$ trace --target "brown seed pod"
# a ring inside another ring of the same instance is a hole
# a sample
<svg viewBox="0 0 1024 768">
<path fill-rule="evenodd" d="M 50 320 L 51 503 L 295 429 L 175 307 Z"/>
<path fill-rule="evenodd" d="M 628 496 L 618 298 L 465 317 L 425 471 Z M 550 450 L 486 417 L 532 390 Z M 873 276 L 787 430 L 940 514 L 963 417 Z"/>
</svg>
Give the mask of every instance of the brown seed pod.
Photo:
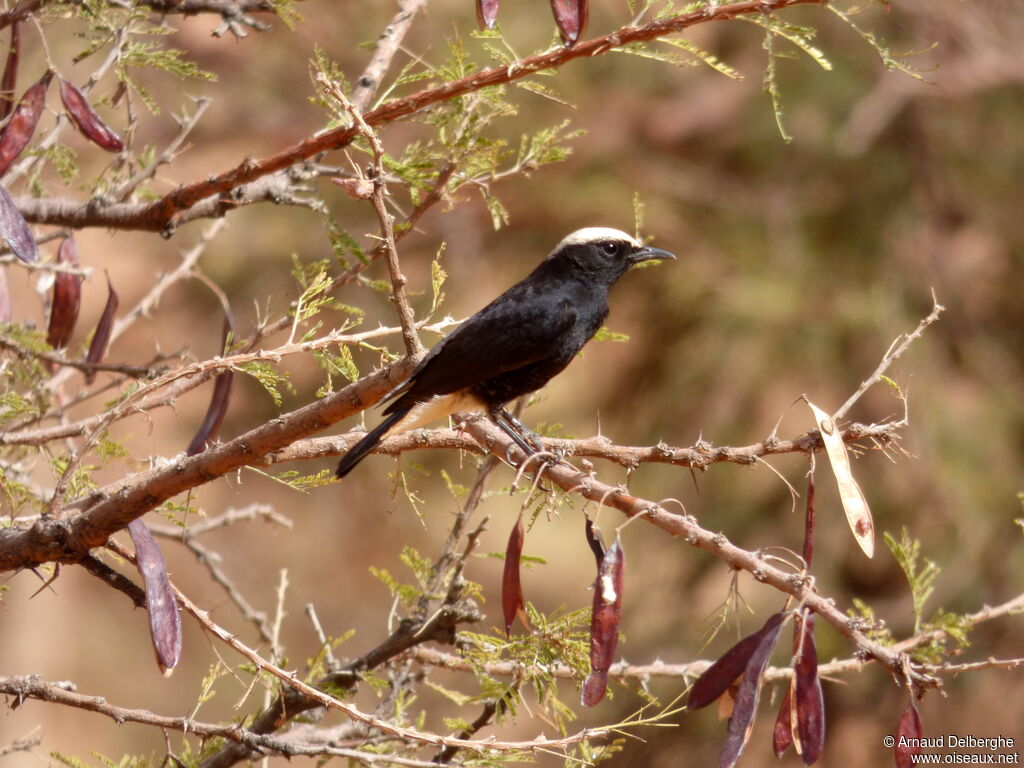
<svg viewBox="0 0 1024 768">
<path fill-rule="evenodd" d="M 234 371 L 227 370 L 216 377 L 212 397 L 203 421 L 185 453 L 190 457 L 203 451 L 210 439 L 216 436 L 227 413 L 234 380 Z M 222 351 L 226 346 L 229 338 L 234 335 L 234 325 L 233 314 L 225 307 L 225 319 L 223 328 Z"/>
<path fill-rule="evenodd" d="M 14 21 L 11 25 L 11 40 L 6 64 L 0 84 L 0 121 L 5 120 L 14 108 L 20 44 L 20 21 Z"/>
<path fill-rule="evenodd" d="M 817 761 L 823 750 L 825 734 L 825 719 L 823 693 L 818 671 L 817 654 L 813 631 L 814 627 L 814 617 L 809 612 L 799 624 L 798 629 L 803 638 L 799 641 L 800 649 L 794 667 L 794 676 L 792 686 L 795 711 L 795 728 L 792 729 L 798 739 L 800 753 L 805 765 L 811 765 Z"/>
<path fill-rule="evenodd" d="M 504 564 L 502 587 L 502 605 L 506 634 L 510 636 L 511 626 L 516 616 L 525 606 L 520 574 L 521 557 L 524 541 L 524 528 L 521 513 L 510 534 L 507 545 Z"/>
<path fill-rule="evenodd" d="M 781 758 L 786 751 L 793 743 L 792 729 L 791 696 L 791 691 L 787 689 L 781 704 L 773 730 L 773 750 L 777 758 Z"/>
<path fill-rule="evenodd" d="M 67 346 L 78 318 L 81 300 L 81 275 L 58 271 L 55 276 L 47 338 L 47 342 L 54 350 Z M 73 239 L 69 237 L 62 242 L 58 251 L 57 262 L 64 265 L 77 266 L 79 262 L 77 248 Z"/>
<path fill-rule="evenodd" d="M 480 27 L 484 29 L 492 29 L 495 23 L 500 3 L 500 0 L 477 0 L 476 5 L 477 18 Z"/>
<path fill-rule="evenodd" d="M 761 630 L 752 637 L 759 637 L 758 642 L 748 660 L 736 694 L 733 710 L 728 723 L 726 739 L 722 748 L 719 759 L 720 768 L 731 768 L 737 764 L 751 735 L 758 702 L 763 683 L 764 672 L 781 630 L 784 614 L 774 614 Z"/>
<path fill-rule="evenodd" d="M 60 92 L 62 101 L 71 119 L 83 135 L 98 146 L 108 151 L 119 152 L 125 148 L 122 139 L 107 126 L 94 110 L 82 92 L 68 81 L 60 79 Z"/>
<path fill-rule="evenodd" d="M 551 0 L 551 8 L 562 39 L 568 46 L 574 43 L 581 37 L 586 27 L 588 18 L 588 0 Z"/>
<path fill-rule="evenodd" d="M 128 524 L 128 530 L 136 550 L 136 564 L 145 581 L 146 607 L 149 614 L 151 635 L 159 668 L 165 676 L 169 676 L 179 661 L 182 642 L 181 622 L 173 589 L 170 583 L 164 558 L 152 534 L 142 520 L 138 518 Z"/>
<path fill-rule="evenodd" d="M 624 565 L 624 555 L 621 543 L 618 539 L 605 552 L 599 566 L 597 578 L 595 582 L 590 632 L 590 653 L 591 671 L 584 683 L 581 695 L 581 705 L 588 707 L 596 705 L 605 696 L 608 672 L 614 660 L 621 620 Z"/>
<path fill-rule="evenodd" d="M 26 91 L 0 137 L 0 177 L 6 172 L 11 164 L 21 153 L 31 140 L 45 105 L 46 88 L 53 76 L 53 71 L 47 71 L 40 80 Z"/>
<path fill-rule="evenodd" d="M 919 741 L 923 736 L 923 728 L 921 719 L 911 694 L 908 705 L 900 719 L 896 731 L 894 757 L 897 768 L 909 768 L 916 763 L 915 758 L 920 756 L 923 751 Z"/>
<path fill-rule="evenodd" d="M 691 689 L 687 707 L 692 710 L 704 707 L 716 701 L 743 672 L 747 667 L 764 637 L 773 632 L 777 635 L 785 615 L 781 613 L 775 613 L 767 620 L 761 629 L 737 642 L 697 679 Z"/>
<path fill-rule="evenodd" d="M 119 301 L 119 297 L 113 288 L 108 274 L 107 276 L 108 290 L 108 298 L 100 320 L 92 339 L 87 355 L 86 362 L 93 365 L 102 362 L 108 346 Z M 95 377 L 95 371 L 89 371 L 85 376 L 86 383 L 92 383 Z"/>
<path fill-rule="evenodd" d="M 0 238 L 7 242 L 12 251 L 18 258 L 27 263 L 35 263 L 38 259 L 38 251 L 36 241 L 29 226 L 6 190 L 0 185 Z"/>
</svg>

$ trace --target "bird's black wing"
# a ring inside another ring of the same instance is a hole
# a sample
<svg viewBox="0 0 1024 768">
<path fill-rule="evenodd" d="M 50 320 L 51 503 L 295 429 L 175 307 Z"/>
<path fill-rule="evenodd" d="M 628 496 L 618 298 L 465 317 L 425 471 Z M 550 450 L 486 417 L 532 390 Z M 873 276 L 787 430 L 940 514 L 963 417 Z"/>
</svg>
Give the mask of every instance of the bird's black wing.
<svg viewBox="0 0 1024 768">
<path fill-rule="evenodd" d="M 527 366 L 549 356 L 576 323 L 577 315 L 572 298 L 559 291 L 545 292 L 541 286 L 519 283 L 467 321 L 433 348 L 407 380 L 391 394 L 396 398 L 383 413 L 390 414 L 433 396 L 454 393 L 477 385 L 503 373 Z"/>
</svg>

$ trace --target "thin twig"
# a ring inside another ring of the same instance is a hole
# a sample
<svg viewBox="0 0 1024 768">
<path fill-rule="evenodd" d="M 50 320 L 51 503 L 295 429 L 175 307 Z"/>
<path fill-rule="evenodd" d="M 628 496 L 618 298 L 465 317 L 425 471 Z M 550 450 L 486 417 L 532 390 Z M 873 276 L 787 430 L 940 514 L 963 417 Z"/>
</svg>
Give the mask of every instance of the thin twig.
<svg viewBox="0 0 1024 768">
<path fill-rule="evenodd" d="M 872 375 L 863 381 L 857 390 L 833 415 L 833 420 L 837 421 L 843 418 L 847 412 L 869 388 L 880 381 L 891 364 L 900 357 L 915 340 L 920 337 L 927 328 L 936 321 L 945 309 L 937 300 L 933 291 L 933 306 L 929 315 L 921 320 L 915 330 L 896 339 L 893 343 Z"/>
<path fill-rule="evenodd" d="M 416 332 L 415 317 L 407 298 L 405 287 L 407 280 L 400 267 L 391 216 L 387 210 L 385 201 L 386 189 L 383 179 L 384 173 L 384 149 L 378 137 L 365 121 L 361 111 L 346 96 L 343 89 L 320 74 L 316 80 L 324 89 L 341 103 L 371 147 L 374 162 L 372 175 L 373 191 L 371 198 L 379 223 L 382 243 L 386 257 L 392 287 L 391 300 L 397 310 L 407 353 L 411 356 L 422 354 L 425 350 Z"/>
<path fill-rule="evenodd" d="M 230 170 L 178 188 L 151 204 L 118 204 L 110 206 L 90 206 L 89 210 L 75 209 L 73 224 L 67 208 L 24 197 L 15 199 L 17 206 L 29 222 L 81 227 L 92 226 L 127 228 L 172 233 L 181 222 L 194 218 L 189 210 L 201 203 L 212 211 L 222 211 L 217 201 L 234 189 L 328 151 L 340 149 L 348 145 L 358 133 L 358 128 L 352 126 L 338 128 L 311 136 L 273 155 L 260 159 L 246 159 Z M 622 47 L 675 34 L 696 25 L 754 14 L 774 13 L 799 5 L 823 5 L 828 0 L 744 0 L 657 19 L 639 27 L 624 27 L 608 34 L 567 46 L 559 46 L 500 67 L 482 70 L 455 81 L 421 91 L 386 103 L 364 114 L 365 122 L 372 127 L 379 127 L 420 112 L 432 106 L 485 88 L 504 84 L 562 66 L 572 60 L 597 56 Z"/>
</svg>

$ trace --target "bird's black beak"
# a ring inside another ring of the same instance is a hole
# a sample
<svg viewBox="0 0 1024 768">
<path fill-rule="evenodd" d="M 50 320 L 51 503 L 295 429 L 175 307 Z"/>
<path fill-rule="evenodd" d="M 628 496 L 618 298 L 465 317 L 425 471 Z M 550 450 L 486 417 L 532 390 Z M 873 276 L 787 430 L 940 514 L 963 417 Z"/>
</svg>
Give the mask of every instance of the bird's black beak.
<svg viewBox="0 0 1024 768">
<path fill-rule="evenodd" d="M 675 260 L 677 257 L 673 254 L 665 250 L 649 247 L 644 247 L 629 256 L 628 259 L 631 264 L 637 264 L 643 262 L 655 260 Z"/>
</svg>

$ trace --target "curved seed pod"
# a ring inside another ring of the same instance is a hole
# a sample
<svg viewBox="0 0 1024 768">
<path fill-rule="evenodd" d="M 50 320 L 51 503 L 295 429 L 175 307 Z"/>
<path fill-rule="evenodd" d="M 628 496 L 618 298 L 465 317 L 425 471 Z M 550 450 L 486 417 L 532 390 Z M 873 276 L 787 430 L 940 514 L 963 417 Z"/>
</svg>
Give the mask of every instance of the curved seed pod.
<svg viewBox="0 0 1024 768">
<path fill-rule="evenodd" d="M 500 3 L 500 0 L 476 0 L 476 9 L 479 26 L 486 29 L 492 29 L 495 23 Z"/>
<path fill-rule="evenodd" d="M 216 377 L 212 397 L 203 421 L 186 451 L 186 455 L 191 456 L 203 451 L 210 439 L 216 436 L 225 417 L 228 409 L 234 378 L 234 371 L 227 370 Z M 226 346 L 229 338 L 234 335 L 234 325 L 232 312 L 225 307 L 225 319 L 223 329 L 222 351 Z"/>
<path fill-rule="evenodd" d="M 520 570 L 521 557 L 524 541 L 524 530 L 521 512 L 511 532 L 508 540 L 505 557 L 502 584 L 502 603 L 506 634 L 510 635 L 511 626 L 517 614 L 523 609 L 525 605 L 521 583 Z"/>
<path fill-rule="evenodd" d="M 7 242 L 12 251 L 18 258 L 27 263 L 35 263 L 38 259 L 38 250 L 35 238 L 23 216 L 6 190 L 0 185 L 0 238 Z"/>
<path fill-rule="evenodd" d="M 45 105 L 46 88 L 53 76 L 53 71 L 47 71 L 40 80 L 26 91 L 0 137 L 0 177 L 6 172 L 11 164 L 21 153 L 30 141 Z"/>
<path fill-rule="evenodd" d="M 84 136 L 103 149 L 113 152 L 120 152 L 125 148 L 122 139 L 106 125 L 91 106 L 83 93 L 68 81 L 60 79 L 60 91 L 62 102 L 73 122 Z"/>
<path fill-rule="evenodd" d="M 588 18 L 588 0 L 551 0 L 551 8 L 562 39 L 567 45 L 574 43 L 581 37 L 586 27 Z"/>
<path fill-rule="evenodd" d="M 67 346 L 73 332 L 79 314 L 82 276 L 65 272 L 58 272 L 55 276 L 47 338 L 47 342 L 54 350 Z M 73 239 L 69 237 L 62 242 L 58 251 L 57 263 L 76 266 L 79 262 L 77 248 Z"/>
<path fill-rule="evenodd" d="M 805 562 L 805 566 L 809 569 L 813 558 L 815 527 L 815 486 L 813 472 L 808 477 L 805 516 L 805 538 L 803 548 L 803 557 Z"/>
<path fill-rule="evenodd" d="M 791 690 L 787 689 L 781 704 L 773 729 L 773 750 L 777 758 L 781 758 L 788 748 L 792 745 L 793 741 L 791 719 Z"/>
<path fill-rule="evenodd" d="M 777 613 L 772 615 L 758 631 L 740 640 L 724 654 L 696 680 L 691 689 L 687 705 L 687 709 L 698 709 L 715 702 L 747 668 L 764 637 L 773 633 L 777 639 L 785 614 Z"/>
<path fill-rule="evenodd" d="M 805 765 L 812 765 L 817 761 L 823 751 L 825 732 L 825 720 L 823 694 L 821 683 L 818 673 L 818 662 L 814 636 L 814 615 L 809 613 L 800 622 L 801 636 L 799 654 L 794 665 L 794 677 L 792 683 L 794 710 L 791 714 L 791 731 L 797 738 L 797 747 Z"/>
<path fill-rule="evenodd" d="M 919 741 L 923 736 L 923 729 L 921 719 L 911 694 L 908 705 L 900 719 L 896 731 L 894 757 L 897 768 L 911 768 L 915 763 L 914 758 L 920 756 L 923 751 Z"/>
<path fill-rule="evenodd" d="M 719 762 L 721 768 L 731 768 L 737 764 L 750 737 L 763 680 L 764 672 L 781 630 L 783 614 L 779 613 L 770 618 L 763 629 L 757 633 L 759 640 L 748 660 L 737 692 L 732 714 L 729 720 L 726 739 L 721 750 Z M 771 621 L 778 616 L 778 621 Z"/>
<path fill-rule="evenodd" d="M 117 308 L 119 304 L 119 297 L 113 288 L 108 273 L 107 277 L 108 289 L 108 298 L 90 345 L 87 355 L 86 362 L 94 365 L 101 362 L 106 352 L 112 330 Z M 89 371 L 85 376 L 85 382 L 91 384 L 95 377 L 95 371 Z"/>
<path fill-rule="evenodd" d="M 16 20 L 11 25 L 11 40 L 6 64 L 0 84 L 0 121 L 6 119 L 14 109 L 15 95 L 20 44 L 20 22 Z"/>
<path fill-rule="evenodd" d="M 600 569 L 603 560 L 605 556 L 606 550 L 599 531 L 594 528 L 593 522 L 589 517 L 585 517 L 585 532 L 588 544 L 595 555 L 597 567 Z"/>
<path fill-rule="evenodd" d="M 615 543 L 606 551 L 600 563 L 595 584 L 590 633 L 590 653 L 591 671 L 584 683 L 581 695 L 581 704 L 588 707 L 596 705 L 606 694 L 608 671 L 614 659 L 618 638 L 621 616 L 624 563 L 624 555 L 620 541 L 616 539 Z"/>
<path fill-rule="evenodd" d="M 169 581 L 165 560 L 149 529 L 141 519 L 137 518 L 127 526 L 136 551 L 136 565 L 144 579 L 146 596 L 146 606 L 149 613 L 151 636 L 159 668 L 165 676 L 169 676 L 179 661 L 182 643 L 181 622 L 174 593 Z"/>
</svg>

